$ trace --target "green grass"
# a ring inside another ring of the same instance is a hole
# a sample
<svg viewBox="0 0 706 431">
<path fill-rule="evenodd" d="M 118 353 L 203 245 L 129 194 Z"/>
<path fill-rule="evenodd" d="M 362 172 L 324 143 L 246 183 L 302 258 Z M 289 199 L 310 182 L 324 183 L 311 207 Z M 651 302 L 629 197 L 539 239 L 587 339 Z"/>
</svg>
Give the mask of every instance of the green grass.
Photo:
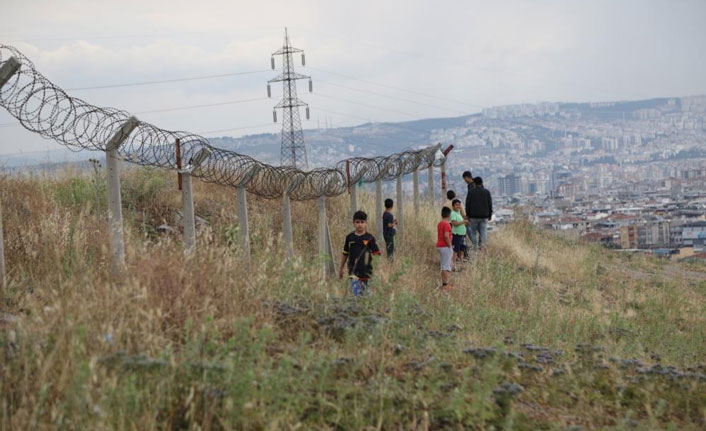
<svg viewBox="0 0 706 431">
<path fill-rule="evenodd" d="M 382 429 L 563 430 L 573 426 L 612 430 L 703 430 L 706 411 L 706 345 L 703 269 L 697 265 L 681 266 L 640 256 L 632 257 L 564 240 L 520 221 L 493 234 L 490 246 L 462 272 L 453 274 L 454 291 L 440 293 L 434 242 L 435 211 L 427 207 L 416 217 L 406 208 L 408 232 L 395 263 L 377 262 L 373 296 L 358 299 L 348 296 L 345 281 L 321 280 L 316 244 L 315 202 L 293 203 L 296 260 L 283 260 L 280 202 L 250 197 L 252 256 L 248 263 L 238 256 L 238 214 L 231 189 L 195 183 L 196 212 L 211 223 L 199 231 L 197 255 L 185 260 L 179 235 L 145 234 L 145 230 L 161 222 L 175 226 L 173 214 L 181 205 L 173 176 L 159 171 L 128 170 L 123 181 L 129 275 L 122 285 L 112 284 L 107 272 L 107 238 L 104 222 L 92 215 L 91 194 L 81 201 L 83 187 L 68 179 L 7 180 L 0 192 L 5 218 L 9 283 L 0 304 L 0 429 L 156 429 L 169 430 L 292 429 L 337 430 Z M 337 246 L 350 229 L 344 196 L 327 202 L 333 241 Z M 373 208 L 370 194 L 361 193 L 362 208 Z"/>
</svg>

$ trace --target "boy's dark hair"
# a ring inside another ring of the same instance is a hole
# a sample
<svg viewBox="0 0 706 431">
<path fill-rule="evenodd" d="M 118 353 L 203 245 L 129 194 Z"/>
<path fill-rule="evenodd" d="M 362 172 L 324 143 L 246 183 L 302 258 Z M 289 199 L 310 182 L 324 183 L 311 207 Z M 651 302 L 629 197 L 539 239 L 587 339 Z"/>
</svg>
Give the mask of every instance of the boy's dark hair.
<svg viewBox="0 0 706 431">
<path fill-rule="evenodd" d="M 460 203 L 460 200 L 458 199 L 454 199 L 452 202 L 452 206 L 453 206 L 457 203 Z"/>
<path fill-rule="evenodd" d="M 385 208 L 388 209 L 392 208 L 394 204 L 392 199 L 388 198 L 389 199 L 385 199 L 384 204 Z"/>
<path fill-rule="evenodd" d="M 448 199 L 450 200 L 455 198 L 456 196 L 454 191 L 452 190 L 448 190 L 446 194 L 447 198 Z"/>
<path fill-rule="evenodd" d="M 480 176 L 476 176 L 478 177 L 473 178 L 473 182 L 477 185 L 483 185 L 483 181 L 481 177 Z"/>
<path fill-rule="evenodd" d="M 472 173 L 469 171 L 464 171 L 462 175 L 463 178 L 471 178 L 472 180 L 473 176 L 472 178 Z"/>
<path fill-rule="evenodd" d="M 359 210 L 354 213 L 353 218 L 354 221 L 358 220 L 367 221 L 367 215 L 364 211 L 360 210 Z"/>
<path fill-rule="evenodd" d="M 447 207 L 442 207 L 441 212 L 441 217 L 444 218 L 449 217 L 451 213 L 451 209 Z"/>
</svg>

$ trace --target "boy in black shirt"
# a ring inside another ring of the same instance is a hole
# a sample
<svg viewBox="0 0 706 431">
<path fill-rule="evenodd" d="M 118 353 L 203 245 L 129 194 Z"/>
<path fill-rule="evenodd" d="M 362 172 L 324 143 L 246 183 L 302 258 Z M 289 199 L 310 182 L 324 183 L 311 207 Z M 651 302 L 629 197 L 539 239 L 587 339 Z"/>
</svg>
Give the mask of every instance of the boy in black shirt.
<svg viewBox="0 0 706 431">
<path fill-rule="evenodd" d="M 392 259 L 395 247 L 394 243 L 394 239 L 396 232 L 395 226 L 397 225 L 397 221 L 394 218 L 392 211 L 394 205 L 393 200 L 388 198 L 384 202 L 385 210 L 382 217 L 383 229 L 383 235 L 386 246 L 387 258 Z"/>
<path fill-rule="evenodd" d="M 368 287 L 368 283 L 373 274 L 372 255 L 380 255 L 374 236 L 367 232 L 366 228 L 367 224 L 367 214 L 362 211 L 357 211 L 353 217 L 355 230 L 346 236 L 339 272 L 339 278 L 343 279 L 343 269 L 347 262 L 351 290 L 354 295 L 360 296 L 369 292 Z"/>
</svg>

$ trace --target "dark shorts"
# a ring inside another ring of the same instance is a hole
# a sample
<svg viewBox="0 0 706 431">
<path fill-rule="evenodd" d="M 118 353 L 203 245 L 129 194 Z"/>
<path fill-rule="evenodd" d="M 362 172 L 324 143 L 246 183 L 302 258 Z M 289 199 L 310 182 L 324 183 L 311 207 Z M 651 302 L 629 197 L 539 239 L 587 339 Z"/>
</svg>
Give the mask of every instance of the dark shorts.
<svg viewBox="0 0 706 431">
<path fill-rule="evenodd" d="M 453 250 L 456 252 L 462 251 L 465 243 L 465 235 L 457 235 L 453 234 L 452 236 L 452 240 Z"/>
</svg>

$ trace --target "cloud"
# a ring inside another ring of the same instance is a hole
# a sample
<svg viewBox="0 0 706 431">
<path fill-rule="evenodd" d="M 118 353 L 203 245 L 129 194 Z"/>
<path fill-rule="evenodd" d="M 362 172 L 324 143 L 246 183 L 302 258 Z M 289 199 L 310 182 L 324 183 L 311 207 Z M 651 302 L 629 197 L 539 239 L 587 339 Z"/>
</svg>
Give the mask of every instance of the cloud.
<svg viewBox="0 0 706 431">
<path fill-rule="evenodd" d="M 19 47 L 48 78 L 67 88 L 269 69 L 269 56 L 283 44 L 283 28 L 288 25 L 293 45 L 306 50 L 308 68 L 297 70 L 313 76 L 315 95 L 309 95 L 303 85 L 299 87 L 301 98 L 311 104 L 312 122 L 329 116 L 336 125 L 350 125 L 368 120 L 394 121 L 471 112 L 482 106 L 550 100 L 572 101 L 629 99 L 705 93 L 706 33 L 700 18 L 706 15 L 706 2 L 696 0 L 675 2 L 653 1 L 516 1 L 492 2 L 463 0 L 436 2 L 407 0 L 342 2 L 320 1 L 233 2 L 219 1 L 126 1 L 119 3 L 73 0 L 53 3 L 6 0 L 2 10 L 5 25 L 0 40 Z M 75 93 L 92 103 L 137 111 L 264 97 L 266 83 L 276 72 L 228 78 Z M 254 103 L 147 115 L 161 126 L 208 130 L 242 127 L 267 123 L 282 91 L 273 87 L 273 99 Z M 0 122 L 8 121 L 2 112 Z"/>
</svg>

